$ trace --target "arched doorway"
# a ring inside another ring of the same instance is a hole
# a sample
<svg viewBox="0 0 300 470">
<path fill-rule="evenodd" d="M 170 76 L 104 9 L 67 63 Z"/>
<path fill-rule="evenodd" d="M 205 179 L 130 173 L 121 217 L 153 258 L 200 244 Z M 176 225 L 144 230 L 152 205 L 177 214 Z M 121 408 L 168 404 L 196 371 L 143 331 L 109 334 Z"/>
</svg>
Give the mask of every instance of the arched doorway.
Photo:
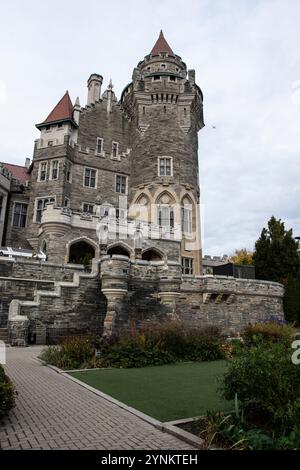
<svg viewBox="0 0 300 470">
<path fill-rule="evenodd" d="M 80 264 L 84 264 L 85 266 L 89 265 L 91 261 L 95 256 L 95 250 L 90 244 L 85 241 L 79 241 L 77 242 L 76 242 L 70 246 L 69 258 L 69 262 L 71 263 Z"/>
<path fill-rule="evenodd" d="M 162 260 L 162 256 L 159 252 L 154 249 L 148 249 L 142 253 L 142 260 L 151 261 L 160 261 Z"/>
<path fill-rule="evenodd" d="M 130 253 L 129 252 L 126 248 L 121 245 L 114 245 L 107 250 L 107 254 L 111 256 L 112 255 L 121 255 L 125 256 L 130 257 Z"/>
</svg>

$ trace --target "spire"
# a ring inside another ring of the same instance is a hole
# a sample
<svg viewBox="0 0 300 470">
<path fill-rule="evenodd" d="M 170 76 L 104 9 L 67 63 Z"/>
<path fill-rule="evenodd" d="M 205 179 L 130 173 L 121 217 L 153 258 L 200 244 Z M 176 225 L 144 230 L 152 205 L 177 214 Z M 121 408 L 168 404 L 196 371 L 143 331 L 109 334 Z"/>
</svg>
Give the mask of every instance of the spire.
<svg viewBox="0 0 300 470">
<path fill-rule="evenodd" d="M 152 57 L 153 56 L 156 56 L 160 54 L 161 53 L 167 53 L 170 55 L 174 56 L 174 54 L 171 48 L 167 42 L 163 34 L 163 32 L 161 29 L 159 37 L 156 42 L 151 52 Z"/>
<path fill-rule="evenodd" d="M 68 89 L 61 99 L 54 108 L 43 123 L 44 124 L 62 120 L 72 119 L 73 111 L 73 105 L 70 98 L 69 94 Z"/>
</svg>

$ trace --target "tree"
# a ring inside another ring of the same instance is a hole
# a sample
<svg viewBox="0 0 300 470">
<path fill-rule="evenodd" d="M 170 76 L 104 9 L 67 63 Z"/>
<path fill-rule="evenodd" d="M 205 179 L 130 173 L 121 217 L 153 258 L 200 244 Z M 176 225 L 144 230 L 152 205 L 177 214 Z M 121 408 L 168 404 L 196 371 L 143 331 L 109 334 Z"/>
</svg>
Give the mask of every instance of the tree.
<svg viewBox="0 0 300 470">
<path fill-rule="evenodd" d="M 256 278 L 271 281 L 280 282 L 285 285 L 284 304 L 284 308 L 285 318 L 289 321 L 299 323 L 300 319 L 300 267 L 299 244 L 293 237 L 292 229 L 286 230 L 283 222 L 272 217 L 268 223 L 268 228 L 263 228 L 260 238 L 256 241 L 253 257 L 255 265 Z"/>
<path fill-rule="evenodd" d="M 277 220 L 273 215 L 268 223 L 268 228 L 263 228 L 260 238 L 256 242 L 253 256 L 257 278 L 286 284 L 289 276 L 293 278 L 297 277 L 300 267 L 299 248 L 299 244 L 293 237 L 292 229 L 286 231 L 284 224 L 281 219 Z"/>
<path fill-rule="evenodd" d="M 245 248 L 241 249 L 239 249 L 235 250 L 234 254 L 229 257 L 229 261 L 235 264 L 240 265 L 252 265 L 254 264 L 253 257 L 253 253 L 249 251 Z"/>
</svg>

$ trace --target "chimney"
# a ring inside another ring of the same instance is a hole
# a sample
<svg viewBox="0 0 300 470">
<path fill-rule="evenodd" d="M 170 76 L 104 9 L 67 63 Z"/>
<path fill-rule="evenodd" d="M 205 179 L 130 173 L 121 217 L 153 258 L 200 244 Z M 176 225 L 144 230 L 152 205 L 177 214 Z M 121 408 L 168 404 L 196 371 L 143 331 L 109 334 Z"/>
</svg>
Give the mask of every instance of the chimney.
<svg viewBox="0 0 300 470">
<path fill-rule="evenodd" d="M 192 70 L 188 70 L 188 79 L 191 85 L 194 85 L 195 83 L 195 70 L 191 69 Z"/>
<path fill-rule="evenodd" d="M 93 104 L 97 101 L 100 100 L 101 94 L 101 87 L 103 79 L 104 78 L 100 75 L 96 74 L 92 74 L 89 78 L 87 84 L 88 88 L 88 92 L 87 105 L 89 105 Z"/>
<path fill-rule="evenodd" d="M 25 160 L 25 165 L 26 169 L 29 169 L 31 160 L 29 160 L 31 159 L 27 157 Z"/>
</svg>

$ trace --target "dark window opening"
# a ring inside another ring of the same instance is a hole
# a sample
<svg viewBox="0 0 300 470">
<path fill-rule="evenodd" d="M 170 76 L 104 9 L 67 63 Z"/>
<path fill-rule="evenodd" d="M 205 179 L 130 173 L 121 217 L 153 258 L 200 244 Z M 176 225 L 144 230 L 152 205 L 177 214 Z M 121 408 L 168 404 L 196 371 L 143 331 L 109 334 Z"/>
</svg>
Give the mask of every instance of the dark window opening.
<svg viewBox="0 0 300 470">
<path fill-rule="evenodd" d="M 154 249 L 150 249 L 142 253 L 142 260 L 151 261 L 160 261 L 162 260 L 162 256 L 155 250 Z"/>
<path fill-rule="evenodd" d="M 130 257 L 130 254 L 128 250 L 122 246 L 118 245 L 117 245 L 108 249 L 107 254 L 111 256 L 112 255 L 121 255 L 125 256 Z"/>
<path fill-rule="evenodd" d="M 79 241 L 79 242 L 72 244 L 70 248 L 69 258 L 69 262 L 72 263 L 78 264 L 82 264 L 86 266 L 90 265 L 91 261 L 95 256 L 95 251 L 93 247 L 88 243 L 84 241 Z"/>
</svg>

